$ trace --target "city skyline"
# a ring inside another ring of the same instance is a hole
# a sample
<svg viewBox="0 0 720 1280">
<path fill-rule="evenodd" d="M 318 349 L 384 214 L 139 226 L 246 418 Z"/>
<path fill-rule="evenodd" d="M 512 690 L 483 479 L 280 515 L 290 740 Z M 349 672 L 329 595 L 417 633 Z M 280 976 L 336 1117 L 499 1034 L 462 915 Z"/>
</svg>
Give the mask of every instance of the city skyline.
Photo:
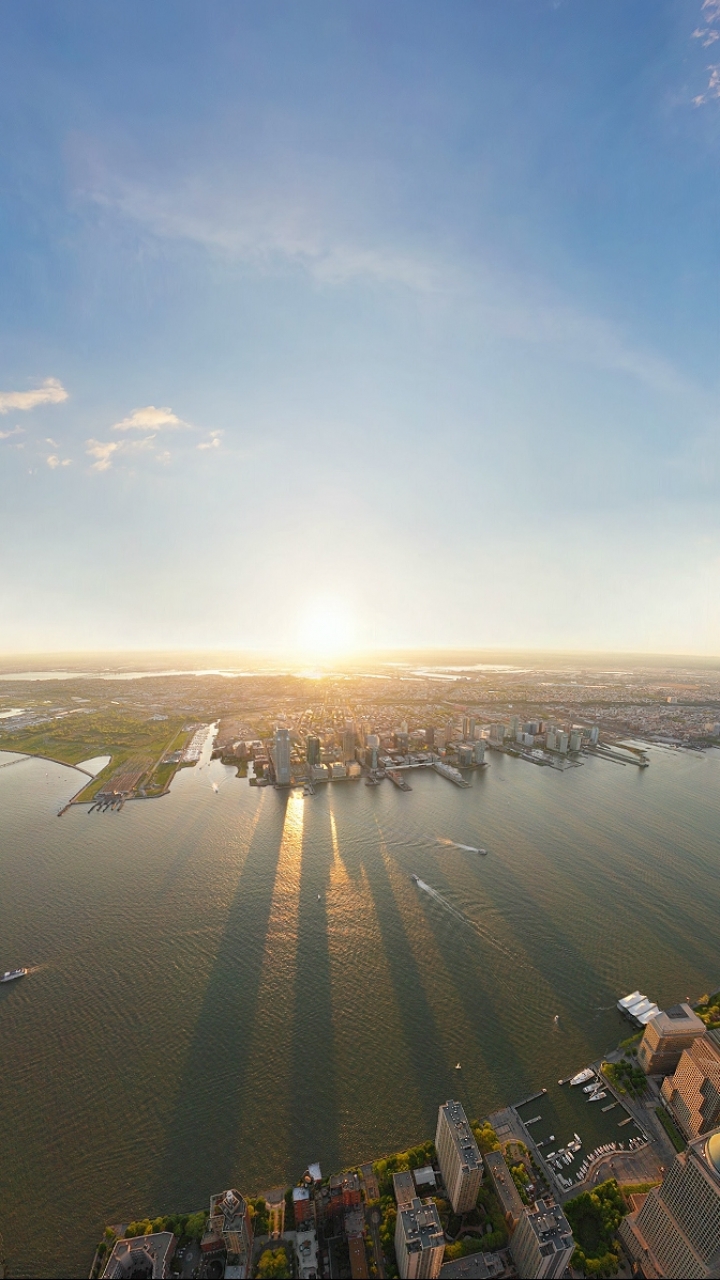
<svg viewBox="0 0 720 1280">
<path fill-rule="evenodd" d="M 716 195 L 718 6 L 699 0 L 625 5 L 611 1 L 601 8 L 544 2 L 500 7 L 365 6 L 361 11 L 217 6 L 212 21 L 188 4 L 167 13 L 134 5 L 101 14 L 86 4 L 44 11 L 8 4 L 2 14 L 2 208 L 5 250 L 0 263 L 0 498 L 9 532 L 0 580 L 1 650 L 278 648 L 314 653 L 416 646 L 720 653 L 717 397 Z"/>
</svg>

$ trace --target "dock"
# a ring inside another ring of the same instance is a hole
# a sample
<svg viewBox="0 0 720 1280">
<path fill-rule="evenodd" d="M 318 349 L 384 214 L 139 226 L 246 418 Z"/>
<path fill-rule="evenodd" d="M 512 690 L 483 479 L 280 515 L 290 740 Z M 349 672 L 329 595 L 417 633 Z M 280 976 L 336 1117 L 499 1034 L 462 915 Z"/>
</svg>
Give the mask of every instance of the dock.
<svg viewBox="0 0 720 1280">
<path fill-rule="evenodd" d="M 516 1110 L 546 1095 L 547 1093 L 547 1088 L 542 1088 L 541 1090 L 512 1105 L 514 1110 Z M 523 1123 L 533 1123 L 531 1121 Z M 538 1120 L 540 1117 L 536 1117 Z"/>
<path fill-rule="evenodd" d="M 403 791 L 408 792 L 412 790 L 411 786 L 398 770 L 392 769 L 388 769 L 386 772 L 386 776 L 390 779 L 397 788 Z"/>
</svg>

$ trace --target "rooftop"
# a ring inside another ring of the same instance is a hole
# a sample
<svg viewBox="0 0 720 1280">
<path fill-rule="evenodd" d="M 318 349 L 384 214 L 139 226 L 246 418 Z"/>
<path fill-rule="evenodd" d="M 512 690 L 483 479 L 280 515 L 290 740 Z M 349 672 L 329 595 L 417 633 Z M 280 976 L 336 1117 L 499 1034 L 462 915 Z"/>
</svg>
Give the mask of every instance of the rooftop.
<svg viewBox="0 0 720 1280">
<path fill-rule="evenodd" d="M 481 1168 L 482 1158 L 462 1105 L 457 1101 L 451 1100 L 442 1105 L 441 1109 L 447 1117 L 451 1136 L 464 1164 L 469 1168 Z"/>
<path fill-rule="evenodd" d="M 546 1255 L 573 1247 L 572 1230 L 560 1207 L 547 1201 L 538 1201 L 533 1209 L 527 1213 L 527 1219 L 537 1238 L 541 1254 Z"/>
<path fill-rule="evenodd" d="M 684 1003 L 672 1006 L 668 1009 L 657 1014 L 651 1019 L 652 1026 L 659 1036 L 688 1035 L 695 1031 L 699 1034 L 704 1033 L 705 1027 L 701 1019 L 697 1016 L 689 1005 Z"/>
<path fill-rule="evenodd" d="M 409 1206 L 400 1210 L 397 1218 L 401 1222 L 406 1246 L 409 1252 L 418 1252 L 444 1245 L 444 1235 L 437 1208 L 433 1200 L 420 1201 L 416 1196 Z"/>
</svg>

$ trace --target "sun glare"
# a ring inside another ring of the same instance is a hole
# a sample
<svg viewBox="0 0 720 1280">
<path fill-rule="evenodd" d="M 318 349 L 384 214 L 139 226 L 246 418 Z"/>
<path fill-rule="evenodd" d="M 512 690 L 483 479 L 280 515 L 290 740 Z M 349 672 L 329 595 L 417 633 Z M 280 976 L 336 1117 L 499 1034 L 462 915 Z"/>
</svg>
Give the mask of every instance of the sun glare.
<svg viewBox="0 0 720 1280">
<path fill-rule="evenodd" d="M 355 632 L 351 613 L 344 601 L 326 598 L 310 603 L 301 616 L 298 633 L 299 647 L 304 654 L 321 657 L 327 657 L 348 652 L 353 648 L 355 640 Z"/>
</svg>

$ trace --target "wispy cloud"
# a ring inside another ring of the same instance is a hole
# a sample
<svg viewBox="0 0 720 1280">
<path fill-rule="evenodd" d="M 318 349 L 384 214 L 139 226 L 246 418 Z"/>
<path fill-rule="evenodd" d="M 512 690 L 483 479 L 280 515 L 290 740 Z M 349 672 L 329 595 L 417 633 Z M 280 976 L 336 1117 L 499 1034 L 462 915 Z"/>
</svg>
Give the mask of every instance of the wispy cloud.
<svg viewBox="0 0 720 1280">
<path fill-rule="evenodd" d="M 200 450 L 206 450 L 220 447 L 220 440 L 223 433 L 218 430 L 209 433 L 209 439 L 198 443 L 197 448 Z"/>
<path fill-rule="evenodd" d="M 707 87 L 703 93 L 698 95 L 693 98 L 693 105 L 699 106 L 710 101 L 720 99 L 720 64 L 714 64 L 707 67 L 710 74 Z"/>
<path fill-rule="evenodd" d="M 109 469 L 118 455 L 153 449 L 154 436 L 149 436 L 141 440 L 133 440 L 127 439 L 118 441 L 102 442 L 92 439 L 86 441 L 86 454 L 95 459 L 91 469 L 97 471 L 105 471 Z"/>
<path fill-rule="evenodd" d="M 39 388 L 24 392 L 0 392 L 0 414 L 6 414 L 12 409 L 27 411 L 42 405 L 61 403 L 68 399 L 68 394 L 60 381 L 54 378 L 47 378 Z"/>
<path fill-rule="evenodd" d="M 17 425 L 13 429 L 5 431 L 0 431 L 0 439 L 7 439 L 24 433 L 24 429 Z"/>
<path fill-rule="evenodd" d="M 161 183 L 154 174 L 143 172 L 143 161 L 134 156 L 131 174 L 126 163 L 113 168 L 96 154 L 85 174 L 82 194 L 100 208 L 142 226 L 149 236 L 191 243 L 267 274 L 303 271 L 316 282 L 334 288 L 358 282 L 407 290 L 442 316 L 449 304 L 467 328 L 557 348 L 565 358 L 625 373 L 661 392 L 688 392 L 687 382 L 671 365 L 604 318 L 582 310 L 557 293 L 550 282 L 530 280 L 481 251 L 449 255 L 432 247 L 398 248 L 389 237 L 366 227 L 360 231 L 328 180 L 318 173 L 310 180 L 259 173 L 250 175 L 241 190 L 225 172 L 165 175 Z M 179 425 L 138 416 L 173 412 L 149 406 L 115 425 L 118 430 Z M 212 437 L 197 447 L 215 448 Z"/>
<path fill-rule="evenodd" d="M 145 407 L 133 410 L 130 415 L 113 425 L 112 429 L 116 431 L 141 430 L 160 430 L 170 428 L 184 427 L 188 425 L 181 419 L 168 407 L 156 408 L 153 404 Z"/>
<path fill-rule="evenodd" d="M 58 455 L 49 455 L 46 459 L 46 463 L 51 469 L 55 469 L 59 467 L 66 467 L 71 465 L 71 459 L 67 459 L 61 460 Z"/>
</svg>

